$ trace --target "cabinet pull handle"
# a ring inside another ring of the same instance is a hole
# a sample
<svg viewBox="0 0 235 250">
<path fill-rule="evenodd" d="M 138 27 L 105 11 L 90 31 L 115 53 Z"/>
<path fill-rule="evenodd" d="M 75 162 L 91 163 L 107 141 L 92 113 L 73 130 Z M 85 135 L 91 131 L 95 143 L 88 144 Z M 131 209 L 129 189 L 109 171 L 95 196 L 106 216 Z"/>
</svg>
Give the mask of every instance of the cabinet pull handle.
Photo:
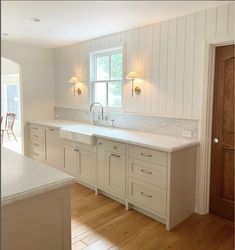
<svg viewBox="0 0 235 250">
<path fill-rule="evenodd" d="M 120 155 L 113 154 L 109 155 L 112 157 L 116 157 L 120 158 Z"/>
<path fill-rule="evenodd" d="M 151 198 L 153 196 L 151 195 L 146 194 L 143 192 L 141 192 L 141 196 L 142 195 L 146 197 Z"/>
<path fill-rule="evenodd" d="M 39 144 L 35 143 L 33 143 L 33 145 L 39 147 Z"/>
<path fill-rule="evenodd" d="M 38 156 L 40 155 L 36 153 L 32 153 L 34 154 L 33 155 Z"/>
<path fill-rule="evenodd" d="M 97 144 L 102 145 L 102 143 L 100 142 Z"/>
<path fill-rule="evenodd" d="M 143 169 L 141 169 L 141 173 L 142 172 L 146 174 L 152 174 L 152 172 L 151 171 L 147 171 Z"/>
<path fill-rule="evenodd" d="M 147 157 L 152 157 L 152 155 L 150 154 L 144 153 L 140 153 L 142 156 Z"/>
<path fill-rule="evenodd" d="M 79 149 L 75 148 L 73 148 L 73 151 L 77 152 L 81 151 Z"/>
<path fill-rule="evenodd" d="M 113 149 L 117 149 L 117 146 L 114 146 Z"/>
<path fill-rule="evenodd" d="M 33 130 L 38 130 L 38 128 L 37 127 L 33 127 Z"/>
<path fill-rule="evenodd" d="M 36 135 L 33 134 L 33 138 L 34 137 L 38 138 L 40 136 Z"/>
<path fill-rule="evenodd" d="M 48 132 L 49 131 L 53 132 L 55 130 L 53 129 L 48 128 Z"/>
</svg>

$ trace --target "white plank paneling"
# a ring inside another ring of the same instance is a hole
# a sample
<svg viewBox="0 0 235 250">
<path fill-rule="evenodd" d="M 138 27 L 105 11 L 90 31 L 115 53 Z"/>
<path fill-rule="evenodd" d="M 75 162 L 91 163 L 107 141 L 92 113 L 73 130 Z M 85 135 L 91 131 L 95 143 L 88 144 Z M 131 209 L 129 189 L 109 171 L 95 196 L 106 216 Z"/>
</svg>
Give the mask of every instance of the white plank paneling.
<svg viewBox="0 0 235 250">
<path fill-rule="evenodd" d="M 213 9 L 208 9 L 206 12 L 206 40 L 210 41 L 215 39 L 216 34 L 216 30 L 217 16 L 217 9 L 215 8 L 211 8 Z"/>
<path fill-rule="evenodd" d="M 161 37 L 160 41 L 161 45 L 160 56 L 160 77 L 159 96 L 159 104 L 158 102 L 159 108 L 159 114 L 162 115 L 166 114 L 166 102 L 167 98 L 166 95 L 167 90 L 166 86 L 167 80 L 167 64 L 168 54 L 167 56 L 168 50 L 168 21 L 164 22 L 163 22 L 159 25 L 161 25 L 160 31 L 161 33 Z"/>
<path fill-rule="evenodd" d="M 176 19 L 173 19 L 169 21 L 168 41 L 168 46 L 167 73 L 167 100 L 166 105 L 167 109 L 166 111 L 168 116 L 173 116 L 174 112 L 174 104 L 175 94 L 174 96 L 175 90 L 175 78 L 176 60 L 176 56 L 177 38 L 176 40 L 177 27 L 176 23 L 177 23 Z"/>
<path fill-rule="evenodd" d="M 183 117 L 191 117 L 192 115 L 192 95 L 194 70 L 195 42 L 195 14 L 193 14 L 186 17 L 186 29 L 185 50 L 185 59 L 184 78 L 184 82 L 183 101 Z"/>
<path fill-rule="evenodd" d="M 181 18 L 177 18 L 177 27 L 176 48 L 176 64 L 175 85 L 175 94 L 174 99 L 175 97 L 174 108 L 174 115 L 177 117 L 182 117 L 183 111 L 183 95 L 184 79 L 184 75 L 185 55 L 185 41 L 186 35 L 185 31 L 186 25 L 186 17 L 179 17 Z"/>
<path fill-rule="evenodd" d="M 196 14 L 195 35 L 195 47 L 194 68 L 194 72 L 192 90 L 192 118 L 196 119 L 200 116 L 201 106 L 201 98 L 202 92 L 201 94 L 202 85 L 200 84 L 203 80 L 203 72 L 204 48 L 205 42 L 204 42 L 206 23 L 206 13 L 207 12 L 203 11 Z"/>
<path fill-rule="evenodd" d="M 160 73 L 160 24 L 158 23 L 153 25 L 153 33 L 152 50 L 153 48 L 152 55 L 152 88 L 153 86 L 152 92 L 152 96 L 151 100 L 152 104 L 152 113 L 154 114 L 158 114 L 159 112 L 159 107 L 158 103 L 159 97 L 159 93 Z"/>
<path fill-rule="evenodd" d="M 235 8 L 235 3 L 231 3 L 233 4 L 229 4 L 228 17 L 228 39 L 235 39 L 235 28 L 234 24 L 235 22 L 234 18 Z"/>
<path fill-rule="evenodd" d="M 128 72 L 132 71 L 143 72 L 143 80 L 135 82 L 140 85 L 142 91 L 140 95 L 131 96 L 131 81 L 124 80 L 123 110 L 126 112 L 142 114 L 149 114 L 166 117 L 175 117 L 191 119 L 199 119 L 201 110 L 201 99 L 203 78 L 204 48 L 205 41 L 226 40 L 230 40 L 235 37 L 234 26 L 234 3 L 230 3 L 219 7 L 158 23 L 102 37 L 70 46 L 60 48 L 55 50 L 56 106 L 68 108 L 74 108 L 87 109 L 89 105 L 89 85 L 89 56 L 90 52 L 114 47 L 115 46 L 124 46 L 124 77 Z M 82 95 L 74 97 L 72 93 L 72 86 L 67 84 L 68 79 L 74 74 L 81 77 L 83 82 L 82 91 Z"/>
<path fill-rule="evenodd" d="M 219 39 L 223 39 L 223 37 L 226 37 L 228 33 L 228 5 L 224 5 L 224 6 L 217 7 L 217 12 L 216 29 L 216 38 Z"/>
</svg>

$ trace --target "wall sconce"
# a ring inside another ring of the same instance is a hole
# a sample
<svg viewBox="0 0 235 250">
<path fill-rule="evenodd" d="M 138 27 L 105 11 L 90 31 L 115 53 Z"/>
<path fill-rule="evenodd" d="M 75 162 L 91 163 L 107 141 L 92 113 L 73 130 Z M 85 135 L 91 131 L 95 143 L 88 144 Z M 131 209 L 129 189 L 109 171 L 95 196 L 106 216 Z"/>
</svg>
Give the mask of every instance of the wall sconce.
<svg viewBox="0 0 235 250">
<path fill-rule="evenodd" d="M 73 84 L 74 84 L 74 88 L 73 93 L 74 91 L 74 97 L 76 93 L 79 95 L 81 94 L 81 89 L 79 88 L 78 87 L 76 91 L 75 86 L 75 85 L 80 82 L 78 78 L 76 77 L 71 77 L 68 82 L 68 83 Z"/>
<path fill-rule="evenodd" d="M 134 91 L 136 94 L 140 94 L 141 93 L 141 89 L 139 87 L 135 87 L 134 89 L 134 82 L 137 78 L 138 80 L 138 74 L 135 72 L 130 72 L 125 78 L 125 79 L 133 81 L 132 82 L 132 90 L 131 88 L 132 94 L 132 98 L 133 96 Z"/>
</svg>

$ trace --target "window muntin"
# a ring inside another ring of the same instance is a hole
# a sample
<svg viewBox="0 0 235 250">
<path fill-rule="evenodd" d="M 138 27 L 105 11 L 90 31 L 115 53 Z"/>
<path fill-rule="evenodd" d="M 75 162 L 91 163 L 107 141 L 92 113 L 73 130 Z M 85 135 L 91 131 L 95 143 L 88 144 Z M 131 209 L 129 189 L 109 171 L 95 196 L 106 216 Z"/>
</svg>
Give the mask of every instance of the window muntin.
<svg viewBox="0 0 235 250">
<path fill-rule="evenodd" d="M 93 53 L 91 58 L 92 62 L 91 61 L 92 71 L 91 81 L 92 95 L 92 102 L 100 102 L 103 106 L 117 108 L 121 108 L 122 104 L 122 70 L 123 66 L 122 51 L 120 48 L 102 52 L 97 52 Z"/>
</svg>

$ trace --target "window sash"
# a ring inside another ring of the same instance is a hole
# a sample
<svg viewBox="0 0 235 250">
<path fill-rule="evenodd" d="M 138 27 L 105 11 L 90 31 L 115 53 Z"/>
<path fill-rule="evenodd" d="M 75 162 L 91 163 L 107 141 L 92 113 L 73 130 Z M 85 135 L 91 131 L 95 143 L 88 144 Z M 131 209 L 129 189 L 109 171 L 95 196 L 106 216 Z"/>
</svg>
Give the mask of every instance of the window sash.
<svg viewBox="0 0 235 250">
<path fill-rule="evenodd" d="M 121 93 L 121 102 L 120 106 L 116 107 L 118 106 L 110 106 L 109 103 L 109 83 L 120 82 L 121 82 L 122 85 L 122 79 L 116 79 L 114 80 L 110 80 L 100 81 L 102 80 L 96 81 L 92 81 L 93 86 L 92 87 L 92 91 L 93 91 L 92 95 L 93 101 L 97 101 L 95 99 L 95 89 L 94 84 L 97 83 L 106 83 L 106 101 L 104 105 L 106 107 L 117 108 L 121 108 L 122 106 L 122 99 L 123 101 L 122 90 Z"/>
<path fill-rule="evenodd" d="M 123 96 L 123 91 L 122 89 L 120 95 L 121 95 L 121 99 L 120 106 L 109 106 L 108 99 L 109 101 L 109 82 L 112 83 L 117 82 L 121 82 L 121 89 L 123 88 L 123 59 L 122 57 L 122 69 L 121 67 L 122 73 L 122 77 L 120 78 L 110 78 L 112 77 L 111 72 L 112 69 L 111 58 L 114 54 L 115 55 L 121 54 L 122 56 L 123 57 L 122 51 L 122 48 L 118 47 L 120 48 L 109 49 L 108 51 L 95 52 L 91 54 L 91 64 L 90 64 L 92 68 L 91 80 L 91 95 L 92 101 L 95 101 L 96 96 L 95 89 L 95 84 L 98 83 L 106 83 L 106 101 L 105 106 L 107 107 L 114 108 L 118 108 L 118 109 L 122 108 Z M 108 56 L 109 59 L 108 60 L 109 65 L 108 66 L 109 71 L 108 72 L 109 79 L 105 79 L 97 80 L 97 60 L 99 57 L 103 57 L 104 56 Z"/>
</svg>

